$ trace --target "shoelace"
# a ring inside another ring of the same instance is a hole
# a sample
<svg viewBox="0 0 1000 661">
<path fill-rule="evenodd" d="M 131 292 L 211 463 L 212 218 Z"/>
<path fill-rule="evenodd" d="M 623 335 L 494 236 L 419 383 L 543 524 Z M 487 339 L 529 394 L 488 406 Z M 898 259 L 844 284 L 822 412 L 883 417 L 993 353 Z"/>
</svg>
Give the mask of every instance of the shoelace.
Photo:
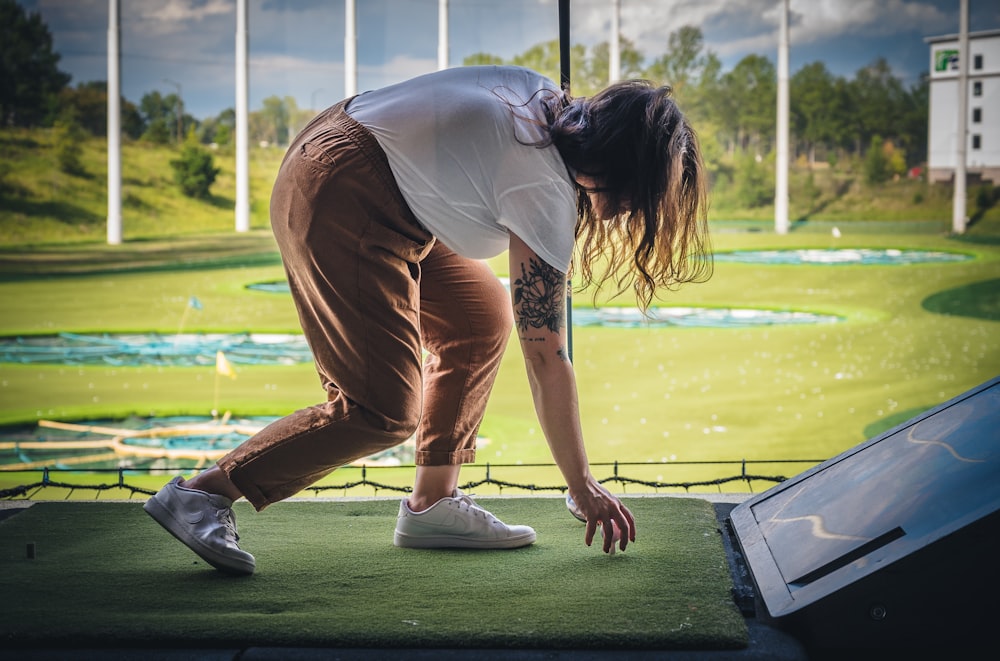
<svg viewBox="0 0 1000 661">
<path fill-rule="evenodd" d="M 461 491 L 457 491 L 455 498 L 460 501 L 460 508 L 466 509 L 473 513 L 476 516 L 481 516 L 488 521 L 496 521 L 497 519 L 487 511 L 476 504 L 471 497 Z"/>
<path fill-rule="evenodd" d="M 227 542 L 236 544 L 240 538 L 237 531 L 236 525 L 235 514 L 231 508 L 216 509 L 217 520 L 223 525 L 225 531 L 224 536 Z"/>
</svg>

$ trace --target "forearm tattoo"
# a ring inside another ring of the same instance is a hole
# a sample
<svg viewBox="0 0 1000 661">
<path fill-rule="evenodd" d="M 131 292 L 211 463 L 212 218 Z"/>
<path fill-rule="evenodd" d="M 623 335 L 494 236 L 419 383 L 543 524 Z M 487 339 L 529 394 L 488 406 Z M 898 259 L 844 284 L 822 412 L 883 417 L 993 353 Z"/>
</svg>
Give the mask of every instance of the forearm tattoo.
<svg viewBox="0 0 1000 661">
<path fill-rule="evenodd" d="M 518 327 L 521 332 L 525 331 L 530 327 L 545 328 L 556 334 L 565 325 L 563 285 L 563 274 L 551 266 L 529 257 L 528 269 L 521 263 L 521 277 L 514 281 L 513 294 L 514 304 L 519 308 Z"/>
</svg>

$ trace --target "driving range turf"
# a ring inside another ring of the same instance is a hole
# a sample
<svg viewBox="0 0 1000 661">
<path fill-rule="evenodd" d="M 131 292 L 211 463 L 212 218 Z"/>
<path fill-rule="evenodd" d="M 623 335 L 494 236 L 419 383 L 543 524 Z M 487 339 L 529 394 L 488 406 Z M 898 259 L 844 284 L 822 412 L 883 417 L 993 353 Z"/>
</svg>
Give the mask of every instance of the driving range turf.
<svg viewBox="0 0 1000 661">
<path fill-rule="evenodd" d="M 947 250 L 973 256 L 960 263 L 866 266 L 717 264 L 712 280 L 662 295 L 665 305 L 804 310 L 839 316 L 840 323 L 752 328 L 574 328 L 573 349 L 587 448 L 601 478 L 611 475 L 611 462 L 646 464 L 632 469 L 640 479 L 667 482 L 718 478 L 718 468 L 686 462 L 822 459 L 846 450 L 885 428 L 992 378 L 1000 369 L 1000 301 L 995 284 L 1000 271 L 997 222 L 976 225 L 964 239 L 952 238 L 931 223 L 841 223 L 839 239 L 815 223 L 783 236 L 720 223 L 713 224 L 715 250 L 854 247 Z M 280 280 L 283 276 L 270 234 L 259 230 L 245 235 L 197 236 L 141 241 L 116 247 L 97 244 L 0 250 L 1 335 L 9 336 L 71 332 L 298 332 L 297 321 L 290 297 L 246 289 L 249 284 Z M 238 367 L 238 378 L 218 383 L 213 368 L 34 365 L 0 364 L 0 424 L 172 414 L 207 415 L 213 408 L 241 415 L 281 415 L 323 399 L 312 365 Z M 516 465 L 517 482 L 548 485 L 561 482 L 551 460 L 533 411 L 516 337 L 509 345 L 482 428 L 477 464 Z M 594 304 L 590 291 L 573 295 L 576 307 Z M 627 296 L 609 301 L 601 291 L 597 303 L 628 305 Z M 492 261 L 497 274 L 507 274 L 503 257 Z M 202 302 L 200 311 L 185 310 L 192 296 Z"/>
</svg>

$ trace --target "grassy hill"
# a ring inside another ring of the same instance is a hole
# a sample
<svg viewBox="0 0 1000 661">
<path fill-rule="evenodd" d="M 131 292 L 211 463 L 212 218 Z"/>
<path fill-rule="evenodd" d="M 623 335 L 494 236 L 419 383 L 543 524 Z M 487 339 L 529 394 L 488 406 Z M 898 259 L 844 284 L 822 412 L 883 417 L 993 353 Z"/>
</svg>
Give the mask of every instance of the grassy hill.
<svg viewBox="0 0 1000 661">
<path fill-rule="evenodd" d="M 52 131 L 42 130 L 0 130 L 0 225 L 3 229 L 0 244 L 9 246 L 102 241 L 106 238 L 107 199 L 107 154 L 105 140 L 91 138 L 84 141 L 82 153 L 83 174 L 73 175 L 58 170 Z M 122 149 L 122 220 L 124 241 L 225 231 L 235 226 L 235 157 L 232 148 L 215 150 L 215 166 L 221 170 L 212 189 L 211 199 L 204 201 L 185 197 L 174 182 L 170 160 L 177 158 L 178 150 L 173 147 L 126 141 Z M 270 188 L 284 151 L 278 148 L 254 148 L 250 154 L 251 228 L 267 228 Z"/>
<path fill-rule="evenodd" d="M 59 171 L 52 130 L 0 130 L 0 245 L 14 246 L 103 241 L 106 235 L 107 201 L 106 142 L 102 139 L 85 139 L 82 152 L 83 174 L 73 175 Z M 235 188 L 235 158 L 231 148 L 215 150 L 215 165 L 221 169 L 208 202 L 183 197 L 174 181 L 170 161 L 178 156 L 176 148 L 128 141 L 123 146 L 123 239 L 127 241 L 226 231 L 234 226 Z M 904 179 L 873 187 L 864 184 L 859 167 L 849 163 L 837 169 L 826 167 L 811 169 L 800 163 L 790 173 L 790 218 L 796 222 L 915 221 L 936 222 L 950 228 L 951 187 Z M 268 229 L 267 213 L 271 186 L 284 151 L 278 147 L 253 147 L 250 152 L 251 228 Z M 773 220 L 772 206 L 742 207 L 732 184 L 720 183 L 713 192 L 711 215 L 712 220 Z M 969 187 L 969 215 L 978 222 L 1000 218 L 1000 209 L 988 205 L 982 209 L 981 198 L 993 198 L 992 188 L 985 197 L 977 187 Z"/>
</svg>

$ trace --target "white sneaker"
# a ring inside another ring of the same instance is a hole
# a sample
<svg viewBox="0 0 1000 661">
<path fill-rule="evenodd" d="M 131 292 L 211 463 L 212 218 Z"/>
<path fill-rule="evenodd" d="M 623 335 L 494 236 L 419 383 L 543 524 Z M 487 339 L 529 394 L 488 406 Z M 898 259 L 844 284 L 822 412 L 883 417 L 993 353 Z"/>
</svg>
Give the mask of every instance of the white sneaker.
<svg viewBox="0 0 1000 661">
<path fill-rule="evenodd" d="M 461 548 L 484 549 L 512 549 L 532 544 L 536 538 L 536 532 L 529 526 L 508 526 L 484 509 L 480 507 L 468 496 L 456 489 L 452 497 L 442 499 L 426 510 L 416 513 L 411 510 L 405 498 L 401 501 L 394 538 L 394 546 L 410 548 Z"/>
<path fill-rule="evenodd" d="M 144 510 L 163 527 L 213 567 L 227 573 L 247 575 L 255 571 L 255 558 L 250 554 L 240 549 L 238 545 L 239 536 L 236 529 L 235 516 L 231 508 L 233 502 L 225 497 L 181 486 L 182 478 L 178 475 L 145 503 Z"/>
</svg>

